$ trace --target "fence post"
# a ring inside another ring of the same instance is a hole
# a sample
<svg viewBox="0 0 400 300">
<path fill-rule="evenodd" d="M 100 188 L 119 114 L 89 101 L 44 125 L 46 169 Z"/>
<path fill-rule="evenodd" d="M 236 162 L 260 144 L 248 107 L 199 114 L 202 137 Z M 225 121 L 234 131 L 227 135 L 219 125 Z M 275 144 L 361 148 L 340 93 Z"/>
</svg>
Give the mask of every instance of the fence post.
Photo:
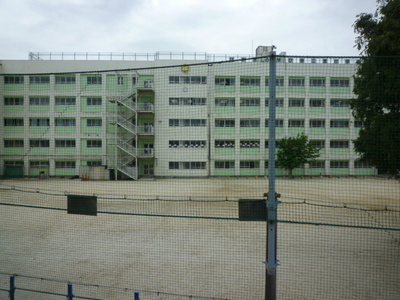
<svg viewBox="0 0 400 300">
<path fill-rule="evenodd" d="M 15 276 L 13 275 L 11 276 L 10 277 L 10 281 L 9 298 L 10 300 L 14 300 L 15 298 L 15 289 L 16 291 L 15 282 Z"/>
<path fill-rule="evenodd" d="M 73 295 L 73 288 L 72 283 L 68 283 L 68 289 L 67 300 L 72 300 L 74 296 Z"/>
<path fill-rule="evenodd" d="M 140 296 L 139 292 L 134 292 L 134 300 L 140 300 Z"/>
<path fill-rule="evenodd" d="M 268 163 L 269 171 L 269 187 L 268 198 L 266 202 L 267 210 L 267 215 L 266 258 L 265 298 L 265 300 L 276 300 L 276 275 L 277 261 L 276 256 L 277 244 L 276 246 L 277 238 L 277 200 L 275 187 L 276 175 L 275 171 L 276 135 L 275 128 L 276 130 L 276 55 L 273 45 L 272 47 L 269 58 L 269 68 L 270 66 L 269 75 L 269 165 Z"/>
</svg>

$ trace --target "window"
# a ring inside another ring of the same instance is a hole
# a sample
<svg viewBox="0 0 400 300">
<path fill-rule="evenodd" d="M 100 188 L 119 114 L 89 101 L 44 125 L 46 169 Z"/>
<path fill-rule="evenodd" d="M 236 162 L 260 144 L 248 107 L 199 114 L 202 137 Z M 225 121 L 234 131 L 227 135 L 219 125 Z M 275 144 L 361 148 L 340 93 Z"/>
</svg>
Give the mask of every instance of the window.
<svg viewBox="0 0 400 300">
<path fill-rule="evenodd" d="M 215 148 L 235 148 L 235 140 L 215 140 Z"/>
<path fill-rule="evenodd" d="M 325 126 L 325 120 L 310 120 L 309 122 L 310 128 L 324 128 Z"/>
<path fill-rule="evenodd" d="M 303 78 L 289 78 L 289 86 L 296 87 L 300 87 L 305 86 L 305 79 Z"/>
<path fill-rule="evenodd" d="M 248 119 L 241 119 L 240 122 L 240 127 L 250 127 L 254 128 L 256 127 L 260 127 L 260 120 L 254 119 L 246 120 Z"/>
<path fill-rule="evenodd" d="M 325 107 L 325 100 L 323 99 L 310 99 L 310 102 L 309 106 L 312 107 Z"/>
<path fill-rule="evenodd" d="M 260 105 L 260 99 L 258 98 L 241 98 L 240 101 L 240 106 L 245 107 L 259 107 Z"/>
<path fill-rule="evenodd" d="M 235 107 L 235 99 L 233 98 L 216 98 L 215 101 L 215 106 L 224 106 Z"/>
<path fill-rule="evenodd" d="M 172 127 L 205 127 L 206 125 L 206 120 L 204 119 L 169 119 L 169 126 Z"/>
<path fill-rule="evenodd" d="M 204 119 L 183 119 L 183 126 L 186 127 L 202 127 L 206 125 L 206 120 Z"/>
<path fill-rule="evenodd" d="M 371 168 L 371 165 L 368 163 L 363 161 L 357 160 L 355 160 L 354 163 L 354 168 Z"/>
<path fill-rule="evenodd" d="M 24 166 L 24 162 L 22 161 L 4 161 L 4 166 Z"/>
<path fill-rule="evenodd" d="M 89 106 L 97 106 L 102 105 L 102 98 L 100 97 L 88 97 L 86 100 L 86 104 Z"/>
<path fill-rule="evenodd" d="M 55 167 L 58 169 L 75 169 L 76 167 L 76 162 L 74 161 L 56 161 L 55 163 Z"/>
<path fill-rule="evenodd" d="M 49 161 L 30 161 L 29 164 L 31 168 L 49 167 Z"/>
<path fill-rule="evenodd" d="M 4 76 L 4 84 L 23 84 L 24 82 L 24 78 L 25 77 L 21 76 L 15 75 L 17 76 Z"/>
<path fill-rule="evenodd" d="M 64 118 L 62 119 L 59 118 L 55 119 L 55 126 L 60 126 L 71 127 L 76 126 L 76 120 L 72 118 Z"/>
<path fill-rule="evenodd" d="M 87 148 L 101 148 L 102 146 L 102 140 L 87 140 Z"/>
<path fill-rule="evenodd" d="M 58 105 L 76 105 L 76 98 L 74 97 L 56 97 L 55 100 L 55 104 Z"/>
<path fill-rule="evenodd" d="M 304 127 L 304 120 L 289 120 L 288 123 L 288 127 Z"/>
<path fill-rule="evenodd" d="M 235 167 L 235 162 L 233 161 L 215 161 L 215 169 L 234 169 Z"/>
<path fill-rule="evenodd" d="M 333 128 L 348 128 L 349 126 L 349 120 L 331 120 L 330 123 L 330 127 Z"/>
<path fill-rule="evenodd" d="M 310 86 L 313 87 L 325 87 L 325 79 L 323 78 L 310 78 Z"/>
<path fill-rule="evenodd" d="M 4 105 L 24 105 L 24 98 L 22 97 L 5 97 L 4 100 Z"/>
<path fill-rule="evenodd" d="M 304 103 L 305 103 L 304 99 L 289 99 L 289 107 L 304 107 Z"/>
<path fill-rule="evenodd" d="M 181 147 L 188 148 L 204 148 L 206 144 L 206 141 L 200 140 L 187 140 L 183 141 L 175 140 L 170 140 L 169 143 L 169 147 L 172 148 L 179 148 L 177 147 L 183 148 Z"/>
<path fill-rule="evenodd" d="M 58 84 L 74 84 L 76 83 L 76 79 L 75 75 L 56 75 L 55 78 L 55 83 Z"/>
<path fill-rule="evenodd" d="M 44 118 L 31 118 L 30 121 L 30 125 L 31 127 L 35 127 L 50 126 L 50 119 Z"/>
<path fill-rule="evenodd" d="M 276 107 L 283 107 L 284 105 L 284 99 L 276 99 L 275 102 Z M 266 107 L 269 107 L 269 99 L 266 99 L 265 104 Z"/>
<path fill-rule="evenodd" d="M 330 141 L 330 148 L 349 148 L 349 141 L 345 140 L 334 140 Z"/>
<path fill-rule="evenodd" d="M 258 140 L 241 140 L 240 143 L 240 148 L 260 148 L 260 141 Z"/>
<path fill-rule="evenodd" d="M 29 101 L 30 103 L 30 105 L 49 105 L 50 103 L 49 97 L 30 97 Z"/>
<path fill-rule="evenodd" d="M 88 127 L 95 127 L 102 126 L 102 119 L 87 119 L 87 123 L 86 121 Z"/>
<path fill-rule="evenodd" d="M 180 143 L 179 140 L 170 140 L 169 143 L 169 147 L 171 148 L 175 148 L 179 147 Z"/>
<path fill-rule="evenodd" d="M 24 141 L 23 139 L 13 140 L 6 140 L 8 139 L 4 140 L 4 147 L 7 148 L 19 148 L 24 147 Z"/>
<path fill-rule="evenodd" d="M 206 142 L 201 140 L 190 140 L 186 141 L 187 140 L 183 141 L 183 146 L 186 148 L 204 148 L 206 144 Z"/>
<path fill-rule="evenodd" d="M 341 99 L 331 99 L 331 107 L 350 107 L 350 103 L 349 100 Z"/>
<path fill-rule="evenodd" d="M 207 78 L 204 76 L 169 76 L 169 83 L 172 84 L 206 84 L 207 82 Z"/>
<path fill-rule="evenodd" d="M 28 77 L 30 78 L 30 84 L 49 84 L 50 82 L 50 76 L 32 76 Z"/>
<path fill-rule="evenodd" d="M 169 83 L 172 84 L 179 84 L 179 76 L 169 76 Z"/>
<path fill-rule="evenodd" d="M 235 120 L 233 119 L 216 119 L 215 122 L 215 127 L 235 127 Z"/>
<path fill-rule="evenodd" d="M 55 140 L 55 147 L 58 148 L 75 148 L 76 146 L 76 141 L 72 139 L 69 139 L 65 140 Z"/>
<path fill-rule="evenodd" d="M 172 127 L 176 127 L 180 126 L 179 123 L 180 125 L 179 119 L 169 119 L 169 126 Z"/>
<path fill-rule="evenodd" d="M 169 105 L 191 105 L 193 106 L 206 105 L 206 98 L 169 98 Z"/>
<path fill-rule="evenodd" d="M 325 140 L 310 140 L 310 144 L 316 148 L 321 149 L 325 148 Z"/>
<path fill-rule="evenodd" d="M 205 105 L 206 103 L 206 98 L 182 98 L 183 105 Z"/>
<path fill-rule="evenodd" d="M 101 75 L 97 75 L 95 76 L 88 76 L 87 79 L 87 84 L 90 85 L 101 85 L 102 83 L 102 79 Z"/>
<path fill-rule="evenodd" d="M 135 86 L 137 82 L 137 78 L 136 77 L 132 77 L 132 85 L 134 85 Z"/>
<path fill-rule="evenodd" d="M 243 169 L 254 169 L 259 168 L 259 161 L 240 161 L 240 168 Z"/>
<path fill-rule="evenodd" d="M 169 169 L 179 169 L 179 162 L 169 162 Z"/>
<path fill-rule="evenodd" d="M 325 161 L 314 161 L 309 163 L 309 168 L 314 169 L 321 168 L 325 168 Z"/>
<path fill-rule="evenodd" d="M 354 127 L 357 128 L 364 128 L 366 126 L 366 122 L 360 121 L 354 121 Z"/>
<path fill-rule="evenodd" d="M 101 160 L 97 160 L 95 161 L 87 161 L 87 166 L 100 166 L 102 165 L 102 161 Z"/>
<path fill-rule="evenodd" d="M 123 85 L 124 83 L 124 77 L 120 76 L 118 76 L 117 79 L 117 85 Z"/>
<path fill-rule="evenodd" d="M 169 98 L 169 105 L 179 105 L 179 98 Z"/>
<path fill-rule="evenodd" d="M 330 168 L 348 168 L 349 166 L 349 161 L 330 161 Z"/>
<path fill-rule="evenodd" d="M 24 126 L 24 119 L 22 118 L 5 118 L 4 121 L 4 126 Z"/>
<path fill-rule="evenodd" d="M 276 119 L 275 122 L 275 127 L 280 128 L 282 128 L 284 125 L 284 120 L 282 119 Z M 269 127 L 269 119 L 266 119 L 265 122 L 265 127 Z"/>
<path fill-rule="evenodd" d="M 50 144 L 49 140 L 32 140 L 28 141 L 30 142 L 30 147 L 33 148 L 47 148 L 51 145 Z"/>
<path fill-rule="evenodd" d="M 349 87 L 350 80 L 348 79 L 337 79 L 334 78 L 330 79 L 330 86 L 333 87 Z"/>
<path fill-rule="evenodd" d="M 234 86 L 235 84 L 235 78 L 233 77 L 223 77 L 225 78 L 220 77 L 216 77 L 215 80 L 215 85 L 224 86 Z"/>
<path fill-rule="evenodd" d="M 183 169 L 205 169 L 206 167 L 206 163 L 204 162 L 184 162 L 183 165 Z"/>
<path fill-rule="evenodd" d="M 276 78 L 276 80 L 275 85 L 278 86 L 284 86 L 284 78 Z M 265 80 L 265 86 L 269 86 L 270 84 L 268 76 Z"/>
<path fill-rule="evenodd" d="M 241 77 L 240 80 L 240 85 L 243 86 L 260 86 L 260 78 L 258 77 L 250 78 L 252 77 L 245 78 L 247 77 Z"/>
</svg>

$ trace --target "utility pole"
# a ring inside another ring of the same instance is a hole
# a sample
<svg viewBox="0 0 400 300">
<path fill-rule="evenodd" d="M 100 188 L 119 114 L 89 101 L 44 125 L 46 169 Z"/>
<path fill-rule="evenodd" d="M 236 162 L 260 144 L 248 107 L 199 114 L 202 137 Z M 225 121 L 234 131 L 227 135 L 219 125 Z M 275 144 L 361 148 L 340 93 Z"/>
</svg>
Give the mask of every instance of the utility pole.
<svg viewBox="0 0 400 300">
<path fill-rule="evenodd" d="M 275 164 L 276 142 L 276 64 L 276 54 L 274 50 L 275 46 L 272 47 L 269 57 L 269 166 L 269 186 L 268 197 L 266 202 L 267 212 L 266 259 L 265 295 L 265 300 L 276 300 L 276 282 L 277 260 L 277 208 L 278 204 L 276 191 L 275 188 L 276 175 L 275 170 L 276 162 Z"/>
</svg>

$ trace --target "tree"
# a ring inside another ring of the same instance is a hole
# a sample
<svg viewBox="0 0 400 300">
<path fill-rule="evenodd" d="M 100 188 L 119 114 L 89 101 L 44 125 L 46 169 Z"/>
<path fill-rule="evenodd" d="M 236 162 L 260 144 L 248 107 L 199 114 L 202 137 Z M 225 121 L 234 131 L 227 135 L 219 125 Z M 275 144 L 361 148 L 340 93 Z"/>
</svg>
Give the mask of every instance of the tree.
<svg viewBox="0 0 400 300">
<path fill-rule="evenodd" d="M 354 142 L 355 149 L 360 155 L 360 159 L 378 168 L 380 172 L 395 174 L 400 171 L 400 69 L 400 0 L 378 0 L 378 6 L 375 14 L 362 13 L 358 15 L 353 27 L 358 36 L 356 40 L 356 46 L 364 56 L 360 60 L 354 80 L 354 93 L 357 97 L 351 100 L 351 106 L 355 119 L 363 122 L 364 126 L 360 131 L 359 136 Z"/>
<path fill-rule="evenodd" d="M 295 137 L 282 138 L 279 142 L 279 147 L 277 153 L 277 164 L 287 170 L 290 177 L 292 177 L 293 169 L 307 163 L 314 161 L 320 154 L 320 149 L 319 149 L 312 145 L 308 139 L 308 137 L 303 134 L 299 134 Z"/>
</svg>

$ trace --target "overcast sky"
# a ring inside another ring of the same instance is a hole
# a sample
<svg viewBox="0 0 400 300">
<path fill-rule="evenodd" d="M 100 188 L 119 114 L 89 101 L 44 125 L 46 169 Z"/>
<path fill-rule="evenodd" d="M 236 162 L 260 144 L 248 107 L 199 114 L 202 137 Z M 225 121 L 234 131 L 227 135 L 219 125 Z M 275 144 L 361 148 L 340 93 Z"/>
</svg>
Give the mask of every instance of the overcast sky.
<svg viewBox="0 0 400 300">
<path fill-rule="evenodd" d="M 256 47 L 260 45 L 276 45 L 278 53 L 285 50 L 288 55 L 356 56 L 360 53 L 353 47 L 355 36 L 352 26 L 358 14 L 364 12 L 373 13 L 376 8 L 376 0 L 140 0 L 0 0 L 0 59 L 28 59 L 29 52 L 84 52 L 151 53 L 160 51 L 195 52 L 206 52 L 212 54 L 253 54 Z"/>
</svg>

